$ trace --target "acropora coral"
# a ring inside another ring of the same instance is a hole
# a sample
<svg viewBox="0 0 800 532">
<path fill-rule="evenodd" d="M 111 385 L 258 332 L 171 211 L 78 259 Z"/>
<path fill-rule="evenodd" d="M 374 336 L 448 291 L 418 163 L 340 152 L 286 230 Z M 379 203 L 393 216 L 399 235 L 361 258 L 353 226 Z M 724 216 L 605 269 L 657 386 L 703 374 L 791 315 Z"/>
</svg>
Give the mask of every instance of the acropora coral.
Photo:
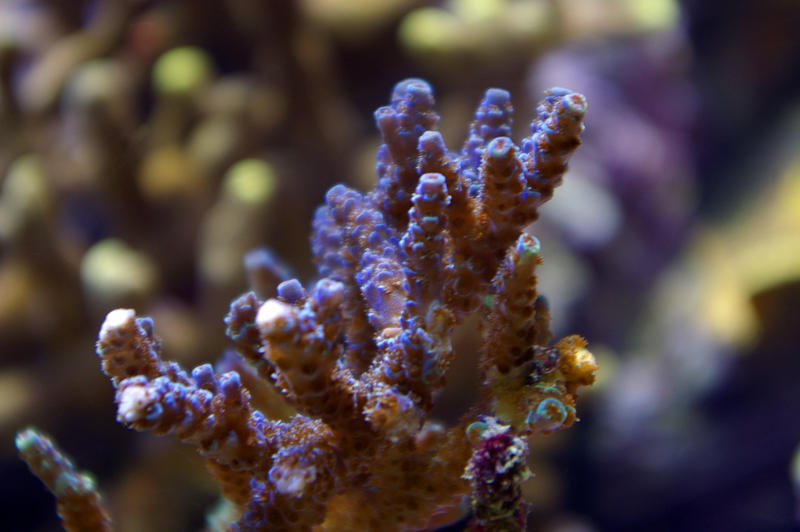
<svg viewBox="0 0 800 532">
<path fill-rule="evenodd" d="M 232 519 L 227 531 L 432 529 L 463 517 L 471 500 L 473 530 L 520 530 L 528 514 L 519 486 L 530 474 L 525 463 L 530 435 L 550 433 L 575 423 L 577 388 L 593 383 L 596 364 L 582 337 L 570 336 L 553 343 L 547 302 L 536 290 L 536 266 L 541 263 L 539 241 L 523 232 L 562 179 L 570 154 L 579 145 L 586 105 L 583 96 L 565 89 L 550 89 L 537 109 L 530 136 L 517 145 L 510 138 L 513 111 L 508 91 L 489 88 L 480 104 L 461 152 L 450 152 L 438 131 L 432 88 L 424 81 L 410 78 L 395 85 L 389 104 L 374 113 L 384 143 L 377 152 L 377 187 L 365 194 L 342 185 L 334 186 L 314 216 L 311 245 L 319 278 L 305 285 L 276 271 L 276 292 L 268 295 L 264 287 L 233 300 L 225 322 L 243 369 L 247 361 L 254 371 L 217 371 L 208 363 L 189 371 L 163 359 L 152 321 L 128 309 L 112 310 L 103 322 L 96 347 L 104 371 L 116 389 L 117 421 L 136 430 L 170 435 L 196 448 L 219 485 Z M 67 530 L 105 530 L 109 525 L 96 490 L 39 432 L 24 432 L 17 441 L 23 458 L 56 496 Z M 429 418 L 454 357 L 454 330 L 471 313 L 481 316 L 484 341 L 479 367 L 481 378 L 480 401 L 449 429 Z M 257 409 L 245 383 L 255 374 L 281 394 L 294 413 L 276 419 Z M 269 254 L 249 254 L 248 269 L 280 267 Z M 74 508 L 92 508 L 76 516 Z M 238 367 L 229 360 L 219 367 Z"/>
</svg>

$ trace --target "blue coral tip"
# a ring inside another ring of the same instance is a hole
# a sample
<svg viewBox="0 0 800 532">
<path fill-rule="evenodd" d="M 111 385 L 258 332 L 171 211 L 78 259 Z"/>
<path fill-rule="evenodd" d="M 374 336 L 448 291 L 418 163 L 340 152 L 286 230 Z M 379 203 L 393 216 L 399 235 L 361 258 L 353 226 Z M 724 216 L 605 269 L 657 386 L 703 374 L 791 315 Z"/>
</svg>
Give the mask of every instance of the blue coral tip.
<svg viewBox="0 0 800 532">
<path fill-rule="evenodd" d="M 240 396 L 242 384 L 241 383 L 241 377 L 237 371 L 229 371 L 220 376 L 219 383 L 222 393 L 229 398 L 236 398 Z"/>
<path fill-rule="evenodd" d="M 562 97 L 572 93 L 573 92 L 569 89 L 561 87 L 552 87 L 545 92 L 546 96 L 553 97 Z"/>
<path fill-rule="evenodd" d="M 373 114 L 375 120 L 379 127 L 382 125 L 388 124 L 396 118 L 396 112 L 393 108 L 386 106 L 377 109 Z"/>
<path fill-rule="evenodd" d="M 291 304 L 293 304 L 305 297 L 305 291 L 301 283 L 296 278 L 281 282 L 278 286 L 277 291 L 278 297 Z"/>
<path fill-rule="evenodd" d="M 192 370 L 191 375 L 198 387 L 204 388 L 207 387 L 213 387 L 216 383 L 216 379 L 211 364 L 206 363 L 196 367 Z"/>
<path fill-rule="evenodd" d="M 494 106 L 503 107 L 510 102 L 511 96 L 509 92 L 503 89 L 495 88 L 489 88 L 485 93 L 483 101 L 483 104 L 489 106 Z"/>
<path fill-rule="evenodd" d="M 326 196 L 326 203 L 330 204 L 338 201 L 339 196 L 344 195 L 349 189 L 345 185 L 341 184 L 336 184 L 327 191 Z"/>
<path fill-rule="evenodd" d="M 145 336 L 152 338 L 154 334 L 154 325 L 151 317 L 147 317 L 136 318 L 136 323 L 141 330 Z"/>
<path fill-rule="evenodd" d="M 418 145 L 419 143 L 419 151 L 425 154 L 430 154 L 432 152 L 437 155 L 446 152 L 445 144 L 442 136 L 440 132 L 431 130 L 427 130 L 419 138 Z"/>
<path fill-rule="evenodd" d="M 397 100 L 403 99 L 408 95 L 414 97 L 433 97 L 433 90 L 429 83 L 420 78 L 408 78 L 397 83 L 394 87 L 392 94 L 392 99 L 393 103 Z"/>
<path fill-rule="evenodd" d="M 344 285 L 340 282 L 329 279 L 322 279 L 314 286 L 313 297 L 319 307 L 327 307 L 338 304 L 344 296 Z"/>
</svg>

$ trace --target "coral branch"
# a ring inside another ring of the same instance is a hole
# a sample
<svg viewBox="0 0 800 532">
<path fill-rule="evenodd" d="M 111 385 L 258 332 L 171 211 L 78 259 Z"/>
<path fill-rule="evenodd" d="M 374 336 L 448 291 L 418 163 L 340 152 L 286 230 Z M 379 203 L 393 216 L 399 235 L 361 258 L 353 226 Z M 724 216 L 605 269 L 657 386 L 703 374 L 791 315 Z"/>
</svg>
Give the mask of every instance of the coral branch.
<svg viewBox="0 0 800 532">
<path fill-rule="evenodd" d="M 157 434 L 173 434 L 179 439 L 196 447 L 206 457 L 237 470 L 262 468 L 274 451 L 269 444 L 278 427 L 262 418 L 260 413 L 251 409 L 249 403 L 249 393 L 242 388 L 238 374 L 234 372 L 227 373 L 217 379 L 209 365 L 203 365 L 192 371 L 194 383 L 189 385 L 170 381 L 167 377 L 159 377 L 151 381 L 142 375 L 123 380 L 118 387 L 116 396 L 118 421 L 138 430 L 150 430 Z"/>
<path fill-rule="evenodd" d="M 232 302 L 225 320 L 227 336 L 233 341 L 237 352 L 257 369 L 260 376 L 266 381 L 271 382 L 274 370 L 274 366 L 262 356 L 262 349 L 260 333 L 256 324 L 257 314 L 262 303 L 254 292 L 247 292 Z"/>
<path fill-rule="evenodd" d="M 409 224 L 400 242 L 400 246 L 407 257 L 407 276 L 410 287 L 407 309 L 410 314 L 420 314 L 420 307 L 426 308 L 441 290 L 442 279 L 448 244 L 446 209 L 451 199 L 447 191 L 446 181 L 444 175 L 437 173 L 426 173 L 421 176 L 412 200 L 413 206 L 409 211 Z"/>
<path fill-rule="evenodd" d="M 433 109 L 433 91 L 428 83 L 420 79 L 407 79 L 397 84 L 392 94 L 390 106 L 380 108 L 375 113 L 375 119 L 385 143 L 379 152 L 379 164 L 386 167 L 381 173 L 375 195 L 375 202 L 387 216 L 388 220 L 397 227 L 403 227 L 407 221 L 407 214 L 411 204 L 411 197 L 419 176 L 416 170 L 418 153 L 417 148 L 418 139 L 424 132 L 434 129 L 440 119 Z"/>
<path fill-rule="evenodd" d="M 38 477 L 56 497 L 58 514 L 66 531 L 70 532 L 107 532 L 111 530 L 111 520 L 91 476 L 77 470 L 70 459 L 53 443 L 49 437 L 36 429 L 30 428 L 19 433 L 16 438 L 16 445 L 21 457 L 28 465 L 32 473 Z"/>
<path fill-rule="evenodd" d="M 531 124 L 532 136 L 523 140 L 522 150 L 526 156 L 523 160 L 529 190 L 533 193 L 524 198 L 525 212 L 532 222 L 535 218 L 538 206 L 551 198 L 555 187 L 560 183 L 570 155 L 580 143 L 579 135 L 584 130 L 583 119 L 587 109 L 585 98 L 581 95 L 562 88 L 554 88 L 547 91 L 544 101 L 537 107 L 538 119 Z"/>
<path fill-rule="evenodd" d="M 333 369 L 341 354 L 341 344 L 342 324 L 338 308 L 342 301 L 345 288 L 340 282 L 324 279 L 317 283 L 311 296 L 299 307 L 299 301 L 294 305 L 276 299 L 267 300 L 260 308 L 256 317 L 256 323 L 264 343 L 264 357 L 274 366 L 277 382 L 289 399 L 309 415 L 319 415 L 327 399 Z"/>
<path fill-rule="evenodd" d="M 550 198 L 554 189 L 561 181 L 569 156 L 580 143 L 579 136 L 583 129 L 583 117 L 586 111 L 586 102 L 582 95 L 563 89 L 551 89 L 537 109 L 538 119 L 531 124 L 532 137 L 524 139 L 521 151 L 506 137 L 494 137 L 483 150 L 479 142 L 473 152 L 481 154 L 479 177 L 471 186 L 480 196 L 477 234 L 456 242 L 455 256 L 456 272 L 451 283 L 447 286 L 446 295 L 458 314 L 474 311 L 480 303 L 479 295 L 485 292 L 507 247 L 514 241 L 523 227 L 537 219 L 539 206 Z M 503 124 L 510 116 L 510 111 L 502 111 L 496 103 L 497 109 L 488 114 L 479 108 L 476 118 L 479 130 L 486 132 L 507 130 Z M 466 147 L 462 161 L 463 174 L 469 177 L 472 152 Z M 490 90 L 483 103 L 503 100 Z M 484 123 L 493 115 L 501 117 L 493 127 Z M 524 185 L 520 183 L 520 169 L 524 178 Z"/>
<path fill-rule="evenodd" d="M 510 249 L 499 269 L 493 283 L 494 294 L 486 330 L 486 348 L 483 366 L 483 373 L 495 371 L 501 374 L 507 374 L 514 369 L 521 368 L 534 357 L 536 346 L 545 346 L 552 340 L 549 328 L 549 315 L 545 299 L 536 292 L 536 266 L 542 262 L 538 255 L 540 246 L 536 239 L 526 234 L 520 236 L 515 246 Z M 546 370 L 542 367 L 540 373 Z"/>
<path fill-rule="evenodd" d="M 104 373 L 111 378 L 115 386 L 124 379 L 136 375 L 142 375 L 148 378 L 155 378 L 166 374 L 167 369 L 162 362 L 160 356 L 161 347 L 159 341 L 154 337 L 152 320 L 145 318 L 136 319 L 134 310 L 128 309 L 118 309 L 108 314 L 101 328 L 96 348 L 98 355 L 101 359 Z"/>
<path fill-rule="evenodd" d="M 475 113 L 475 118 L 470 127 L 468 138 L 462 148 L 460 162 L 460 171 L 464 174 L 470 185 L 478 186 L 480 182 L 478 178 L 478 171 L 486 145 L 493 139 L 500 137 L 510 137 L 513 120 L 513 107 L 510 100 L 510 95 L 507 91 L 500 89 L 488 89 Z"/>
<path fill-rule="evenodd" d="M 356 281 L 358 274 L 360 280 L 366 273 L 358 273 L 368 265 L 364 264 L 361 256 L 362 240 L 372 232 L 373 225 L 364 224 L 364 214 L 366 201 L 360 193 L 339 184 L 330 190 L 326 197 L 326 204 L 318 209 L 314 218 L 311 242 L 312 250 L 317 268 L 321 275 L 343 283 L 345 292 L 341 310 L 346 324 L 346 342 L 345 346 L 347 365 L 357 372 L 363 371 L 369 364 L 374 349 L 373 332 L 368 321 L 368 315 L 372 317 L 373 322 L 380 314 L 374 309 L 368 309 L 368 302 L 358 296 L 363 284 Z M 384 225 L 379 221 L 378 225 L 385 229 Z M 361 215 L 360 220 L 356 222 L 356 217 Z"/>
</svg>

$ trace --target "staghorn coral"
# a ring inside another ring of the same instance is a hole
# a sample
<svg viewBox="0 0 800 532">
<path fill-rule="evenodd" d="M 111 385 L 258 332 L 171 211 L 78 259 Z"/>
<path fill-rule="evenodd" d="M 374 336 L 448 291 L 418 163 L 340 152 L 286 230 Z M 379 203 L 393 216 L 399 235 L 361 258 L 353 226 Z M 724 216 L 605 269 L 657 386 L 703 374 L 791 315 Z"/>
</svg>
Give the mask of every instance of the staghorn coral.
<svg viewBox="0 0 800 532">
<path fill-rule="evenodd" d="M 400 530 L 432 528 L 459 519 L 471 494 L 475 530 L 514 530 L 524 526 L 526 514 L 518 486 L 526 477 L 527 436 L 567 427 L 575 421 L 576 389 L 593 382 L 596 365 L 582 338 L 573 335 L 552 344 L 547 303 L 535 290 L 539 244 L 523 231 L 560 182 L 570 153 L 578 146 L 586 104 L 582 96 L 565 89 L 551 89 L 538 108 L 531 135 L 518 146 L 509 138 L 513 110 L 508 92 L 491 88 L 481 103 L 461 153 L 450 153 L 435 128 L 438 121 L 431 86 L 417 78 L 396 84 L 390 104 L 374 114 L 385 143 L 377 153 L 378 186 L 366 195 L 338 184 L 315 214 L 311 242 L 319 279 L 305 287 L 294 278 L 279 283 L 273 299 L 251 292 L 234 300 L 226 319 L 227 331 L 240 357 L 291 406 L 293 413 L 282 419 L 267 417 L 256 407 L 239 371 L 216 372 L 208 363 L 188 372 L 175 363 L 164 361 L 152 321 L 124 308 L 109 312 L 100 331 L 96 350 L 116 390 L 117 420 L 133 429 L 171 435 L 196 448 L 219 483 L 233 521 L 227 530 Z M 481 402 L 449 429 L 428 419 L 455 355 L 452 340 L 455 327 L 475 311 L 483 317 L 485 341 L 480 367 L 483 382 Z M 251 266 L 274 269 L 273 261 L 250 255 Z"/>
</svg>

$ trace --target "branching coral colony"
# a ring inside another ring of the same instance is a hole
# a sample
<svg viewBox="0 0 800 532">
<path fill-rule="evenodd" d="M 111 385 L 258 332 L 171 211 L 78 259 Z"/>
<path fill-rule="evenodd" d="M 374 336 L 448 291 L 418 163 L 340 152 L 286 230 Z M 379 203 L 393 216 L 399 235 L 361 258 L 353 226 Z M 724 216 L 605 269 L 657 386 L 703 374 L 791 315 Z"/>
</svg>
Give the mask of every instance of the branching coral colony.
<svg viewBox="0 0 800 532">
<path fill-rule="evenodd" d="M 508 91 L 490 88 L 480 104 L 461 153 L 449 153 L 437 128 L 431 87 L 420 79 L 408 79 L 395 86 L 390 105 L 376 110 L 375 117 L 384 141 L 377 154 L 378 186 L 366 195 L 341 185 L 333 187 L 315 214 L 311 244 L 320 279 L 305 288 L 295 279 L 279 284 L 275 298 L 263 300 L 252 291 L 232 302 L 225 324 L 239 355 L 286 398 L 297 413 L 284 420 L 269 419 L 252 405 L 251 395 L 235 370 L 219 374 L 207 363 L 188 373 L 176 364 L 163 361 L 151 321 L 123 308 L 109 313 L 100 331 L 96 350 L 115 388 L 119 422 L 138 430 L 172 435 L 196 448 L 219 483 L 233 518 L 227 530 L 408 530 L 433 528 L 461 517 L 465 501 L 472 501 L 473 530 L 518 530 L 524 528 L 526 512 L 519 485 L 530 475 L 525 464 L 528 436 L 570 426 L 575 420 L 576 389 L 593 382 L 596 364 L 583 339 L 573 335 L 552 344 L 547 303 L 536 291 L 537 241 L 523 232 L 561 180 L 569 155 L 578 146 L 586 104 L 582 95 L 563 89 L 550 89 L 537 109 L 531 135 L 518 146 L 510 139 L 512 108 Z M 58 498 L 60 514 L 68 530 L 107 530 L 110 522 L 91 483 L 39 433 L 26 431 L 17 438 L 22 456 Z M 453 356 L 453 330 L 470 312 L 482 315 L 485 342 L 480 362 L 482 401 L 449 430 L 426 418 L 443 386 Z"/>
</svg>

